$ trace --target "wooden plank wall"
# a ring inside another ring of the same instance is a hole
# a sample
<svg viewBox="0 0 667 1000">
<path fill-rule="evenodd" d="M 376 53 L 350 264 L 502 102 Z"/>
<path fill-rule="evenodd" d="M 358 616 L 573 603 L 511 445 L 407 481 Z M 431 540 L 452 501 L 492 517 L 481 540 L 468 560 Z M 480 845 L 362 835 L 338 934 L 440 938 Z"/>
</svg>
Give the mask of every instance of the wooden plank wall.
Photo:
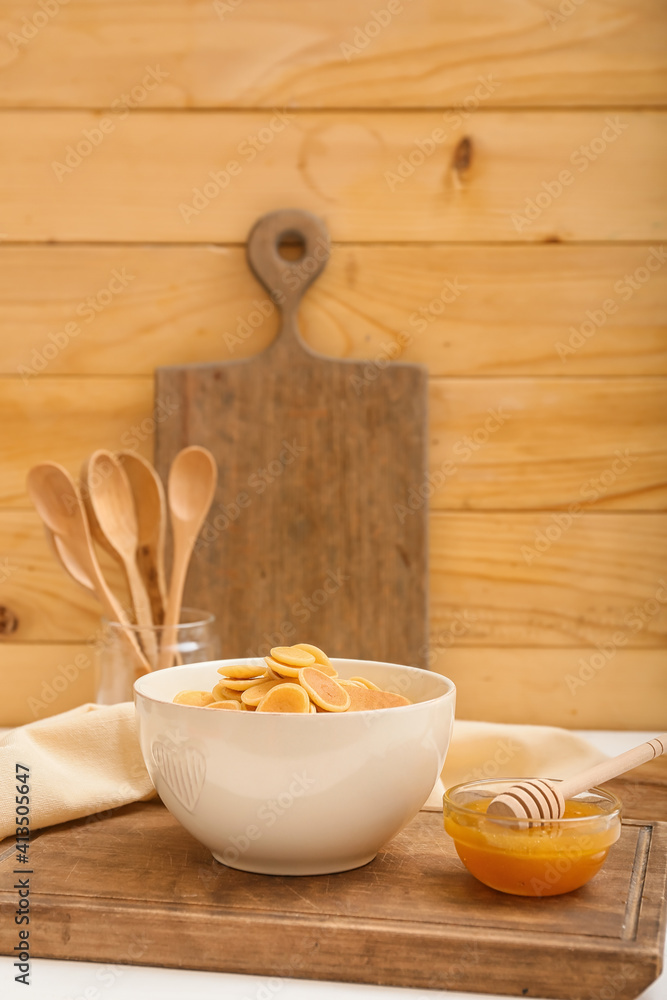
<svg viewBox="0 0 667 1000">
<path fill-rule="evenodd" d="M 263 349 L 275 334 L 276 317 L 245 265 L 242 244 L 257 215 L 287 205 L 310 209 L 324 217 L 334 240 L 332 262 L 302 308 L 307 343 L 329 356 L 369 358 L 369 378 L 380 377 L 385 360 L 398 356 L 428 364 L 431 376 L 431 617 L 433 666 L 458 682 L 460 716 L 587 727 L 664 728 L 667 721 L 666 329 L 667 269 L 666 132 L 667 8 L 661 0 L 511 0 L 336 0 L 115 0 L 3 0 L 0 17 L 0 725 L 27 721 L 91 698 L 98 607 L 55 566 L 25 492 L 25 472 L 35 460 L 55 458 L 74 471 L 93 447 L 135 447 L 150 456 L 153 430 L 170 401 L 153 401 L 151 373 L 154 365 L 250 355 Z"/>
</svg>

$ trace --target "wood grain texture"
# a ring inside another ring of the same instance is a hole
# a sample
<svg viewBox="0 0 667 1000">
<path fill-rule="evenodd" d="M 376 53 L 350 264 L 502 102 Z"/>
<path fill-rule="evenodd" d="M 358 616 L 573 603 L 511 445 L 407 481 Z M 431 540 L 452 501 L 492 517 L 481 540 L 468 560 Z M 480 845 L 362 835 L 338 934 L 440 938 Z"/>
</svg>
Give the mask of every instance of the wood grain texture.
<svg viewBox="0 0 667 1000">
<path fill-rule="evenodd" d="M 429 494 L 430 510 L 566 509 L 576 503 L 581 509 L 664 510 L 666 505 L 666 433 L 665 378 L 549 379 L 435 379 L 429 385 L 429 476 L 409 482 L 398 502 L 404 507 L 399 516 L 412 518 L 411 507 Z M 0 447 L 3 475 L 0 485 L 0 507 L 30 507 L 24 486 L 29 466 L 48 457 L 77 475 L 83 458 L 98 447 L 135 449 L 150 457 L 155 429 L 185 418 L 178 414 L 179 400 L 173 389 L 165 388 L 153 399 L 152 380 L 147 376 L 124 378 L 53 376 L 46 372 L 22 378 L 0 377 L 0 418 L 6 431 Z M 353 396 L 360 405 L 383 393 L 401 364 L 386 366 L 384 360 L 357 364 Z"/>
<path fill-rule="evenodd" d="M 659 975 L 663 945 L 667 840 L 664 824 L 627 820 L 600 876 L 574 893 L 556 896 L 546 908 L 541 899 L 515 898 L 494 892 L 471 878 L 458 860 L 452 841 L 443 834 L 441 814 L 422 812 L 366 867 L 336 876 L 300 877 L 296 892 L 293 878 L 251 875 L 221 866 L 157 802 L 135 804 L 110 813 L 46 829 L 33 840 L 30 860 L 43 875 L 31 898 L 41 914 L 30 941 L 42 957 L 121 962 L 401 986 L 505 993 L 589 1000 L 614 976 L 622 982 L 615 993 L 619 1000 L 631 1000 Z M 9 954 L 14 943 L 10 919 L 0 924 L 0 950 Z M 0 912 L 9 916 L 16 903 L 13 889 L 0 890 Z M 0 870 L 11 871 L 14 855 L 6 840 Z M 152 863 L 155 855 L 172 858 L 167 870 Z M 646 866 L 639 894 L 629 889 Z M 61 932 L 66 913 L 69 935 Z"/>
<path fill-rule="evenodd" d="M 25 381 L 19 378 L 5 379 L 0 385 L 0 420 L 4 429 L 0 451 L 0 460 L 3 469 L 2 506 L 32 507 L 26 491 L 26 475 L 32 465 L 45 460 L 60 462 L 78 478 L 83 459 L 98 447 L 135 450 L 147 457 L 152 457 L 152 440 L 156 424 L 161 420 L 169 420 L 177 403 L 167 398 L 154 401 L 151 379 L 77 378 L 55 378 L 35 376 Z"/>
<path fill-rule="evenodd" d="M 445 640 L 432 639 L 433 669 L 453 679 L 457 688 L 457 718 L 521 724 L 526 723 L 580 729 L 607 729 L 661 731 L 667 723 L 667 653 L 665 649 L 642 649 L 607 646 L 605 652 L 593 645 L 579 648 L 463 647 L 452 637 Z M 655 815 L 657 819 L 667 819 L 667 815 Z"/>
<path fill-rule="evenodd" d="M 504 4 L 481 0 L 444 4 L 431 0 L 402 1 L 393 17 L 371 0 L 342 0 L 334 5 L 319 5 L 314 18 L 312 0 L 284 0 L 278 14 L 271 0 L 246 0 L 242 3 L 170 2 L 97 4 L 92 0 L 70 0 L 32 40 L 21 42 L 23 17 L 32 18 L 36 9 L 28 0 L 5 2 L 0 20 L 5 106 L 105 107 L 142 82 L 147 66 L 159 66 L 170 76 L 142 98 L 146 106 L 186 108 L 232 106 L 374 107 L 471 105 L 481 76 L 492 75 L 500 84 L 488 103 L 505 105 L 650 104 L 664 101 L 666 10 L 657 0 L 590 0 L 559 15 L 559 5 L 545 0 Z M 387 23 L 379 31 L 374 11 Z"/>
<path fill-rule="evenodd" d="M 35 510 L 3 511 L 0 517 L 0 649 L 4 641 L 35 642 L 66 642 L 87 641 L 96 636 L 100 626 L 101 606 L 89 591 L 72 580 L 56 559 L 46 539 L 42 524 Z M 118 563 L 98 548 L 97 553 L 106 578 L 114 590 L 127 600 L 125 578 Z"/>
<path fill-rule="evenodd" d="M 546 723 L 650 726 L 655 720 L 665 641 L 664 608 L 647 613 L 664 569 L 664 526 L 654 512 L 665 510 L 664 391 L 658 376 L 667 374 L 665 231 L 665 101 L 667 9 L 659 0 L 595 0 L 563 5 L 557 0 L 410 2 L 365 44 L 364 27 L 386 3 L 352 0 L 313 7 L 311 0 L 222 0 L 68 1 L 24 43 L 13 38 L 41 9 L 29 0 L 7 0 L 0 14 L 0 259 L 0 604 L 1 654 L 20 649 L 20 676 L 36 694 L 59 662 L 58 642 L 82 641 L 96 630 L 99 609 L 55 566 L 24 493 L 27 468 L 48 457 L 74 472 L 93 447 L 134 447 L 150 457 L 156 422 L 170 419 L 170 400 L 153 402 L 153 367 L 251 358 L 267 348 L 277 330 L 277 312 L 246 267 L 241 243 L 259 213 L 288 205 L 310 209 L 324 218 L 337 243 L 328 269 L 306 298 L 299 320 L 306 345 L 334 359 L 370 360 L 369 383 L 377 387 L 387 357 L 424 364 L 430 373 L 430 473 L 438 476 L 457 448 L 455 470 L 431 496 L 432 632 L 439 670 L 456 654 L 462 706 L 513 719 L 517 704 Z M 562 680 L 568 661 L 610 639 L 629 614 L 640 626 L 595 679 L 572 694 Z M 468 456 L 465 442 L 499 405 L 512 415 Z M 583 492 L 586 512 L 559 537 L 556 516 Z M 232 159 L 240 166 L 223 189 L 196 196 Z M 450 651 L 447 637 L 464 609 L 476 617 Z M 628 449 L 635 461 L 615 476 L 615 451 Z M 551 715 L 539 716 L 538 693 L 551 690 Z M 574 179 L 559 191 L 562 169 Z"/>
<path fill-rule="evenodd" d="M 393 512 L 413 484 L 425 481 L 427 458 L 427 372 L 418 366 L 398 363 L 385 373 L 381 386 L 363 387 L 363 363 L 322 358 L 309 350 L 299 338 L 296 316 L 301 296 L 328 257 L 328 238 L 320 220 L 302 212 L 284 211 L 261 218 L 249 238 L 248 259 L 283 313 L 280 332 L 270 349 L 253 359 L 232 363 L 156 369 L 156 397 L 179 400 L 174 415 L 156 429 L 155 463 L 164 480 L 177 451 L 191 444 L 207 446 L 218 462 L 219 478 L 214 502 L 195 550 L 184 598 L 187 605 L 213 611 L 224 656 L 266 655 L 274 645 L 289 644 L 307 625 L 312 641 L 332 654 L 424 665 L 427 624 L 427 513 L 424 507 L 402 521 Z M 301 235 L 305 247 L 302 261 L 287 263 L 276 252 L 276 241 L 285 230 Z"/>
<path fill-rule="evenodd" d="M 667 266 L 650 273 L 645 262 L 657 263 L 650 245 L 433 246 L 335 245 L 326 269 L 308 294 L 300 310 L 301 333 L 307 345 L 327 356 L 383 361 L 393 357 L 427 365 L 432 376 L 601 375 L 627 376 L 667 374 Z M 47 361 L 44 374 L 124 375 L 151 374 L 157 360 L 164 365 L 250 357 L 265 350 L 277 332 L 278 312 L 247 268 L 243 248 L 224 246 L 39 246 L 2 248 L 0 243 L 0 325 L 3 329 L 0 374 L 28 373 Z"/>
<path fill-rule="evenodd" d="M 667 406 L 665 400 L 666 383 L 662 378 L 578 380 L 548 378 L 540 379 L 438 379 L 431 382 L 430 469 L 431 509 L 478 509 L 565 508 L 576 516 L 590 508 L 664 509 L 667 499 Z"/>
<path fill-rule="evenodd" d="M 0 216 L 5 239 L 12 241 L 112 241 L 243 242 L 257 215 L 291 204 L 323 216 L 333 240 L 425 242 L 660 241 L 667 232 L 666 112 L 655 111 L 478 111 L 468 122 L 449 125 L 442 112 L 218 112 L 191 114 L 140 110 L 123 119 L 87 112 L 4 111 L 0 118 Z M 557 177 L 569 170 L 564 187 Z M 406 179 L 397 176 L 403 162 Z"/>
<path fill-rule="evenodd" d="M 614 650 L 625 645 L 633 647 L 664 647 L 667 627 L 667 576 L 664 569 L 667 552 L 667 520 L 660 514 L 587 513 L 572 519 L 570 526 L 548 513 L 435 513 L 430 522 L 431 644 L 450 644 L 453 629 L 457 644 L 475 646 L 578 646 L 585 644 L 612 643 Z"/>
<path fill-rule="evenodd" d="M 96 652 L 92 644 L 41 644 L 1 643 L 0 648 L 0 727 L 12 727 L 30 723 L 95 700 L 96 682 Z"/>
<path fill-rule="evenodd" d="M 604 784 L 604 785 L 621 798 L 623 805 L 623 815 L 628 818 L 650 817 L 661 822 L 667 821 L 667 759 L 663 756 Z"/>
<path fill-rule="evenodd" d="M 521 546 L 533 547 L 536 535 L 552 523 L 550 514 L 539 512 L 434 513 L 430 518 L 430 639 L 432 648 L 448 660 L 450 646 L 501 650 L 519 646 L 552 648 L 596 651 L 596 643 L 612 642 L 616 632 L 627 635 L 627 648 L 664 650 L 667 630 L 667 605 L 665 601 L 665 548 L 667 544 L 667 518 L 660 514 L 585 513 L 552 547 L 529 565 L 522 559 Z M 73 642 L 85 640 L 99 625 L 99 606 L 85 590 L 69 580 L 51 554 L 35 511 L 9 510 L 0 512 L 0 605 L 10 608 L 19 621 L 16 632 L 5 635 L 5 641 L 38 642 Z M 317 622 L 317 609 L 309 614 L 304 605 L 294 623 L 304 641 Z M 246 534 L 249 507 L 233 523 Z M 262 592 L 254 580 L 250 595 Z M 216 527 L 210 521 L 203 537 Z"/>
</svg>

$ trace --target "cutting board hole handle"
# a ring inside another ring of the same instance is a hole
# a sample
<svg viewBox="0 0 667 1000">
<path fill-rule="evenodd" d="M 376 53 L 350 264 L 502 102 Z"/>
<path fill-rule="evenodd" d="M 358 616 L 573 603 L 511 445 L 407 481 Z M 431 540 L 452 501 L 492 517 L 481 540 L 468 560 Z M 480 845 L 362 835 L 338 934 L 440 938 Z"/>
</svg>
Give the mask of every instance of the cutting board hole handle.
<svg viewBox="0 0 667 1000">
<path fill-rule="evenodd" d="M 247 245 L 247 258 L 252 271 L 268 291 L 272 299 L 282 310 L 284 314 L 294 314 L 305 291 L 324 269 L 330 254 L 330 241 L 328 232 L 322 220 L 311 213 L 302 210 L 290 209 L 272 212 L 260 218 L 249 234 Z"/>
<path fill-rule="evenodd" d="M 284 260 L 289 261 L 297 261 L 302 260 L 305 255 L 306 249 L 305 242 L 301 234 L 293 231 L 288 231 L 279 236 L 277 242 L 277 248 L 279 256 Z"/>
</svg>

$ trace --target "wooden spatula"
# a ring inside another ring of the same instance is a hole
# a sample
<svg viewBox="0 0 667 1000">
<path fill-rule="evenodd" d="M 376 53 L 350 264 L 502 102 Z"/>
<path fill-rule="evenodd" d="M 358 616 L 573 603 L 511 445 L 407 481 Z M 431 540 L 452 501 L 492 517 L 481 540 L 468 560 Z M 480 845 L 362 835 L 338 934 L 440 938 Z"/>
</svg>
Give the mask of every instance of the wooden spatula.
<svg viewBox="0 0 667 1000">
<path fill-rule="evenodd" d="M 261 218 L 248 237 L 249 264 L 283 314 L 276 341 L 259 356 L 238 361 L 163 368 L 156 370 L 156 398 L 169 400 L 173 414 L 156 428 L 156 466 L 164 479 L 175 453 L 190 443 L 206 446 L 215 456 L 220 470 L 217 493 L 193 558 L 185 595 L 186 602 L 216 613 L 223 656 L 260 655 L 273 646 L 302 640 L 315 643 L 330 654 L 424 665 L 427 648 L 427 505 L 413 502 L 426 480 L 426 369 L 412 364 L 330 359 L 306 347 L 297 329 L 297 311 L 303 293 L 322 271 L 329 254 L 329 237 L 321 220 L 303 211 L 285 210 Z M 304 247 L 299 260 L 283 260 L 278 248 L 286 240 Z"/>
</svg>

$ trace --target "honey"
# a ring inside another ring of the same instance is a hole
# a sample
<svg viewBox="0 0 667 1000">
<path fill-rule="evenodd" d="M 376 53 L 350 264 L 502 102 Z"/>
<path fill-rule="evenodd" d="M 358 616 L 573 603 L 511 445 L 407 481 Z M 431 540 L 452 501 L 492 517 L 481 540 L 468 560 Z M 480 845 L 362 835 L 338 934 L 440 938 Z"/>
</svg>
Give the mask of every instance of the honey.
<svg viewBox="0 0 667 1000">
<path fill-rule="evenodd" d="M 604 863 L 611 847 L 620 835 L 620 821 L 618 809 L 610 814 L 609 803 L 575 799 L 567 801 L 563 819 L 558 821 L 541 821 L 531 824 L 485 816 L 490 797 L 461 803 L 449 803 L 445 797 L 445 830 L 453 839 L 460 859 L 471 874 L 490 887 L 506 893 L 539 897 L 565 893 L 582 886 L 597 874 Z"/>
</svg>

